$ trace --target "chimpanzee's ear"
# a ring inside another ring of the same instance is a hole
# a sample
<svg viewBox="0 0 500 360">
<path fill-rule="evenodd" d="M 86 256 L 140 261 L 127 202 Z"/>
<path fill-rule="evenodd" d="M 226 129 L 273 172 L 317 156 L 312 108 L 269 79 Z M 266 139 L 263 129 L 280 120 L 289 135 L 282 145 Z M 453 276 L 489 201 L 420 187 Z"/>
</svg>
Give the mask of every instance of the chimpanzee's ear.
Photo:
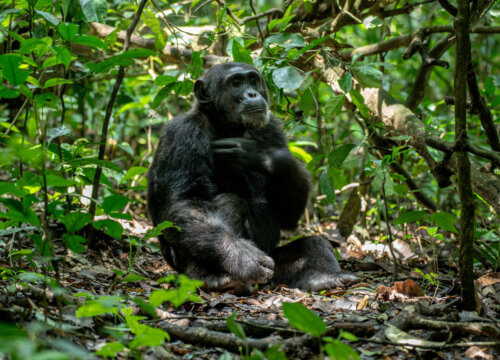
<svg viewBox="0 0 500 360">
<path fill-rule="evenodd" d="M 194 87 L 195 96 L 200 103 L 207 103 L 211 101 L 211 99 L 208 93 L 207 85 L 205 80 L 201 79 L 199 79 L 195 82 Z"/>
</svg>

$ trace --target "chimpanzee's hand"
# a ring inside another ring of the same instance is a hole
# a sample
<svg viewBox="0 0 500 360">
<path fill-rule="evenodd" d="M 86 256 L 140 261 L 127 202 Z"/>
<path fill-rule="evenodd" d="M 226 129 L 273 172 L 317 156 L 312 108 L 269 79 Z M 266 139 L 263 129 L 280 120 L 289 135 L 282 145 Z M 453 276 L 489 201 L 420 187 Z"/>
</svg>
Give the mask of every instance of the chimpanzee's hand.
<svg viewBox="0 0 500 360">
<path fill-rule="evenodd" d="M 226 139 L 217 140 L 212 143 L 213 152 L 215 160 L 225 165 L 241 167 L 249 167 L 255 169 L 260 169 L 264 170 L 268 168 L 270 159 L 262 145 L 256 140 L 244 138 L 224 138 Z"/>
<path fill-rule="evenodd" d="M 274 263 L 273 259 L 251 242 L 244 239 L 233 240 L 224 243 L 224 256 L 221 264 L 225 271 L 230 274 L 232 279 L 245 283 L 260 284 L 266 283 L 273 277 Z"/>
</svg>

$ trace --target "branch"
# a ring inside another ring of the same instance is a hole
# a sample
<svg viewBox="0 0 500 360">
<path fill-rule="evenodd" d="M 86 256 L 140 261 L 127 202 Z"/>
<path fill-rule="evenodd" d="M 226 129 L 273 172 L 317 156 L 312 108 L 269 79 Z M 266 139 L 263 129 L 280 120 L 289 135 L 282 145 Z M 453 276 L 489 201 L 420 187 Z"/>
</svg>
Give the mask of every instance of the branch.
<svg viewBox="0 0 500 360">
<path fill-rule="evenodd" d="M 164 62 L 178 64 L 191 61 L 192 51 L 184 48 L 167 45 L 161 51 L 161 57 Z M 130 45 L 136 47 L 144 48 L 156 51 L 154 39 L 145 39 L 136 35 L 131 35 L 130 40 Z M 90 23 L 90 25 L 93 30 L 93 34 L 99 37 L 104 38 L 116 30 L 115 28 L 105 24 L 95 23 Z M 225 57 L 213 55 L 204 55 L 204 66 L 209 67 L 229 60 Z M 126 37 L 126 31 L 118 31 L 118 40 L 124 42 Z"/>
<path fill-rule="evenodd" d="M 450 143 L 435 136 L 430 135 L 425 137 L 425 141 L 426 145 L 446 153 L 452 154 L 454 151 L 454 145 Z M 465 147 L 466 151 L 467 151 L 476 155 L 490 160 L 494 162 L 500 162 L 500 152 L 490 151 L 473 145 L 468 141 Z"/>
<path fill-rule="evenodd" d="M 373 55 L 403 47 L 407 47 L 415 36 L 419 35 L 425 37 L 431 34 L 440 33 L 454 33 L 454 28 L 450 25 L 439 25 L 435 26 L 431 26 L 419 29 L 411 33 L 395 37 L 379 43 L 364 46 L 348 51 L 342 52 L 340 55 L 343 61 L 351 61 L 354 56 L 355 55 L 359 54 L 360 59 L 366 56 Z M 475 33 L 489 34 L 500 33 L 500 26 L 478 26 L 472 28 L 470 32 Z"/>
<path fill-rule="evenodd" d="M 414 111 L 422 100 L 424 98 L 425 88 L 427 84 L 433 68 L 422 64 L 418 72 L 414 82 L 412 89 L 405 102 L 405 106 Z M 453 36 L 454 35 L 448 34 L 441 39 L 429 52 L 429 57 L 435 59 L 439 59 L 447 50 L 451 48 L 454 43 Z"/>
<path fill-rule="evenodd" d="M 450 14 L 454 17 L 457 16 L 458 11 L 456 7 L 453 5 L 447 0 L 438 0 L 441 6 Z"/>
<path fill-rule="evenodd" d="M 468 88 L 471 101 L 473 108 L 478 114 L 482 125 L 487 137 L 491 149 L 498 152 L 500 149 L 499 137 L 494 123 L 491 111 L 484 98 L 480 93 L 475 71 L 474 66 L 470 60 L 468 66 L 467 78 Z M 500 165 L 500 161 L 496 160 L 496 166 Z"/>
</svg>

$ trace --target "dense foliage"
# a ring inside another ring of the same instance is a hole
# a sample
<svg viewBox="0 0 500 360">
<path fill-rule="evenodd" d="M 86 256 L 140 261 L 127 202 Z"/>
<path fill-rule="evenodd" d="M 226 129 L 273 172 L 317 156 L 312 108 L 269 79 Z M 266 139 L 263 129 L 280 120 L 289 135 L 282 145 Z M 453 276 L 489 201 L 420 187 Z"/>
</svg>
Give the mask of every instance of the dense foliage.
<svg viewBox="0 0 500 360">
<path fill-rule="evenodd" d="M 193 106 L 193 82 L 212 64 L 232 60 L 254 64 L 263 74 L 269 87 L 274 112 L 280 117 L 291 140 L 290 151 L 305 163 L 317 186 L 308 214 L 312 222 L 340 216 L 345 237 L 350 235 L 356 222 L 356 232 L 369 237 L 368 230 L 375 229 L 381 241 L 389 241 L 395 228 L 401 238 L 410 238 L 422 227 L 425 247 L 444 243 L 457 244 L 460 232 L 465 235 L 459 192 L 471 186 L 473 193 L 473 254 L 467 254 L 476 268 L 497 269 L 500 263 L 498 221 L 500 198 L 498 123 L 500 116 L 500 42 L 498 20 L 500 5 L 493 1 L 473 1 L 466 36 L 471 38 L 470 60 L 466 57 L 468 96 L 466 106 L 468 141 L 464 144 L 456 134 L 453 106 L 457 98 L 453 78 L 457 64 L 454 20 L 459 9 L 447 1 L 278 1 L 204 1 L 0 0 L 0 281 L 5 288 L 41 282 L 57 293 L 65 293 L 58 280 L 68 253 L 82 253 L 104 239 L 119 239 L 131 245 L 129 272 L 133 267 L 135 253 L 143 246 L 156 247 L 147 241 L 172 223 L 164 223 L 141 238 L 124 229 L 123 222 L 147 217 L 144 203 L 145 177 L 163 122 Z M 110 357 L 127 347 L 133 353 L 141 346 L 155 346 L 169 335 L 144 324 L 120 303 L 121 299 L 87 297 L 88 301 L 80 311 L 90 317 L 110 312 L 126 323 L 135 340 L 111 343 L 99 354 Z M 167 301 L 177 306 L 193 298 L 196 284 L 182 278 L 165 280 L 177 283 L 178 292 L 153 296 L 143 306 L 145 313 Z M 453 152 L 468 153 L 471 171 L 469 183 L 455 180 L 460 164 Z M 1 327 L 0 334 L 26 340 L 24 332 Z M 339 340 L 325 340 L 326 350 L 342 345 Z M 324 333 L 306 329 L 298 328 L 319 337 Z M 55 244 L 64 244 L 65 251 L 57 253 Z M 41 346 L 33 343 L 29 357 Z M 449 261 L 458 263 L 458 250 Z"/>
</svg>

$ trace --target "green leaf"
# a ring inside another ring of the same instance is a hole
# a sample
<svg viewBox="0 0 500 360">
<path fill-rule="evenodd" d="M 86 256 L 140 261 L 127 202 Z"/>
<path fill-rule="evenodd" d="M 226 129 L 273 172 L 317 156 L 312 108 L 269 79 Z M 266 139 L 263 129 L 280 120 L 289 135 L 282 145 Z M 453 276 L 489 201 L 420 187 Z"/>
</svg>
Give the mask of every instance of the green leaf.
<svg viewBox="0 0 500 360">
<path fill-rule="evenodd" d="M 100 22 L 107 14 L 107 5 L 105 0 L 80 0 L 81 7 L 85 17 L 88 22 Z"/>
<path fill-rule="evenodd" d="M 47 132 L 47 143 L 50 143 L 53 139 L 57 137 L 62 136 L 68 135 L 72 133 L 71 130 L 64 126 L 58 126 L 60 127 L 50 128 Z"/>
<path fill-rule="evenodd" d="M 57 30 L 60 35 L 63 39 L 67 41 L 71 41 L 75 37 L 78 32 L 78 26 L 72 23 L 62 23 L 57 26 Z"/>
<path fill-rule="evenodd" d="M 341 89 L 346 93 L 347 93 L 351 90 L 352 86 L 352 76 L 350 72 L 345 72 L 341 78 L 338 82 Z"/>
<path fill-rule="evenodd" d="M 27 78 L 30 74 L 30 71 L 18 69 L 22 62 L 22 59 L 20 55 L 11 54 L 7 54 L 0 56 L 0 65 L 3 69 L 3 74 L 6 80 L 13 85 L 16 86 L 24 83 Z"/>
<path fill-rule="evenodd" d="M 157 86 L 165 86 L 173 82 L 177 82 L 177 78 L 173 76 L 167 75 L 158 75 L 154 81 Z"/>
<path fill-rule="evenodd" d="M 110 236 L 116 239 L 121 239 L 123 233 L 123 229 L 120 223 L 117 222 L 109 219 L 105 219 L 94 222 L 93 223 L 93 227 L 98 230 L 103 230 L 105 234 Z"/>
<path fill-rule="evenodd" d="M 92 222 L 92 217 L 90 213 L 78 211 L 76 212 L 68 213 L 63 219 L 62 221 L 65 226 L 67 232 L 74 233 L 80 230 Z"/>
<path fill-rule="evenodd" d="M 307 46 L 305 39 L 301 36 L 295 33 L 277 33 L 279 34 L 272 35 L 266 38 L 265 45 L 276 44 L 286 49 L 297 48 L 301 48 Z"/>
<path fill-rule="evenodd" d="M 133 273 L 130 273 L 123 278 L 122 277 L 121 282 L 129 283 L 132 282 L 136 282 L 144 280 L 146 280 L 146 278 L 137 274 Z"/>
<path fill-rule="evenodd" d="M 353 144 L 344 144 L 335 148 L 328 156 L 328 163 L 330 167 L 334 168 L 339 169 L 351 151 L 353 149 L 357 146 Z"/>
<path fill-rule="evenodd" d="M 485 87 L 485 93 L 488 98 L 490 98 L 494 96 L 496 88 L 494 78 L 491 76 L 489 76 L 486 80 L 484 85 Z"/>
<path fill-rule="evenodd" d="M 339 114 L 344 104 L 346 97 L 343 93 L 338 95 L 334 96 L 332 100 L 331 100 L 326 104 L 325 111 L 328 116 L 331 116 Z"/>
<path fill-rule="evenodd" d="M 45 175 L 46 185 L 49 187 L 66 187 L 75 185 L 76 183 L 75 181 L 70 179 L 66 179 L 63 177 L 54 173 L 49 173 Z M 43 182 L 43 178 L 41 176 L 40 178 L 40 184 L 44 183 Z"/>
<path fill-rule="evenodd" d="M 111 358 L 115 358 L 117 354 L 125 349 L 125 347 L 123 344 L 116 342 L 109 342 L 111 343 L 107 343 L 97 351 L 96 350 L 95 354 L 103 357 L 106 359 L 109 357 Z"/>
<path fill-rule="evenodd" d="M 414 210 L 410 211 L 407 211 L 403 213 L 400 214 L 397 218 L 392 221 L 393 225 L 397 225 L 405 223 L 411 223 L 416 221 L 426 214 L 426 211 L 421 211 Z"/>
<path fill-rule="evenodd" d="M 381 71 L 372 66 L 361 65 L 352 69 L 352 70 L 355 77 L 363 88 L 375 88 L 380 86 L 383 75 Z"/>
<path fill-rule="evenodd" d="M 232 54 L 234 61 L 247 63 L 253 65 L 253 61 L 250 55 L 250 50 L 245 49 L 244 45 L 241 45 L 238 41 L 234 41 L 232 47 Z"/>
<path fill-rule="evenodd" d="M 78 166 L 82 166 L 82 167 L 90 165 L 101 166 L 101 167 L 109 169 L 119 173 L 123 173 L 123 170 L 117 165 L 109 161 L 101 160 L 100 160 L 96 157 L 90 157 L 86 158 L 80 158 L 69 161 L 67 163 L 75 167 Z"/>
<path fill-rule="evenodd" d="M 308 163 L 312 160 L 312 156 L 304 150 L 298 146 L 292 145 L 289 144 L 288 146 L 291 153 L 297 158 L 301 160 L 306 163 Z"/>
<path fill-rule="evenodd" d="M 86 248 L 81 244 L 85 244 L 87 241 L 85 238 L 79 235 L 69 234 L 65 233 L 67 234 L 63 234 L 63 237 L 66 242 L 68 248 L 72 251 L 76 253 L 83 253 Z"/>
<path fill-rule="evenodd" d="M 328 170 L 327 172 L 326 170 L 321 173 L 320 178 L 320 185 L 321 191 L 325 196 L 326 194 L 326 198 L 329 203 L 334 203 L 335 201 L 335 190 L 334 179 L 333 174 L 330 174 Z"/>
<path fill-rule="evenodd" d="M 235 321 L 236 313 L 237 312 L 233 312 L 227 319 L 226 322 L 229 329 L 229 330 L 239 338 L 243 340 L 247 338 L 246 337 L 243 327 L 240 324 Z"/>
<path fill-rule="evenodd" d="M 38 56 L 43 56 L 49 49 L 49 45 L 45 42 L 40 39 L 34 38 L 27 38 L 22 44 L 19 50 L 20 54 L 28 54 L 32 52 L 33 52 Z"/>
<path fill-rule="evenodd" d="M 156 55 L 156 52 L 151 50 L 145 49 L 132 49 L 118 55 L 108 58 L 107 60 L 94 63 L 88 63 L 87 65 L 91 71 L 96 72 L 94 73 L 106 72 L 110 70 L 117 65 L 122 66 L 128 66 L 133 64 L 133 59 L 146 57 Z"/>
<path fill-rule="evenodd" d="M 151 107 L 155 108 L 160 104 L 165 97 L 169 96 L 173 89 L 176 92 L 178 92 L 182 86 L 182 82 L 177 81 L 169 83 L 165 86 L 158 92 L 154 98 Z"/>
<path fill-rule="evenodd" d="M 51 87 L 60 85 L 65 84 L 70 84 L 74 83 L 70 80 L 69 80 L 62 78 L 52 78 L 48 80 L 47 80 L 44 85 L 43 88 L 45 89 Z"/>
<path fill-rule="evenodd" d="M 327 330 L 326 325 L 320 317 L 300 303 L 283 303 L 283 311 L 285 316 L 291 325 L 296 328 L 317 337 L 319 337 L 326 333 Z"/>
<path fill-rule="evenodd" d="M 348 345 L 336 340 L 336 341 L 329 343 L 324 346 L 325 351 L 331 359 L 342 360 L 359 360 L 360 358 L 356 351 L 354 350 Z"/>
<path fill-rule="evenodd" d="M 119 184 L 120 184 L 128 180 L 134 179 L 136 176 L 144 173 L 148 171 L 148 169 L 144 167 L 136 166 L 138 167 L 131 167 L 124 176 L 120 179 Z"/>
<path fill-rule="evenodd" d="M 272 76 L 273 81 L 278 88 L 282 89 L 286 89 L 292 91 L 298 89 L 302 83 L 303 79 L 299 72 L 294 68 L 290 66 L 285 66 L 287 67 L 280 68 L 273 71 Z"/>
<path fill-rule="evenodd" d="M 438 227 L 444 230 L 452 232 L 458 234 L 458 231 L 455 226 L 454 223 L 456 221 L 456 217 L 452 214 L 447 212 L 437 212 L 433 214 L 432 214 L 430 218 L 431 221 L 435 223 Z"/>
<path fill-rule="evenodd" d="M 52 24 L 54 25 L 58 25 L 59 23 L 59 22 L 58 18 L 51 14 L 50 13 L 38 10 L 35 10 L 35 12 L 42 16 L 46 20 Z"/>
<path fill-rule="evenodd" d="M 146 240 L 151 238 L 154 237 L 160 236 L 165 229 L 170 228 L 174 228 L 178 230 L 178 231 L 182 231 L 181 230 L 178 226 L 173 225 L 173 223 L 168 221 L 164 221 L 152 229 L 148 230 L 142 239 Z"/>
<path fill-rule="evenodd" d="M 118 314 L 117 308 L 113 306 L 108 306 L 97 301 L 93 301 L 83 305 L 78 309 L 76 313 L 76 317 L 92 317 L 97 316 L 108 313 L 114 314 Z"/>
<path fill-rule="evenodd" d="M 90 35 L 80 35 L 75 37 L 72 41 L 73 43 L 88 46 L 95 49 L 99 49 L 107 51 L 109 50 L 109 48 L 104 41 L 103 41 L 97 37 Z"/>
<path fill-rule="evenodd" d="M 364 99 L 360 92 L 355 89 L 351 89 L 349 93 L 351 96 L 353 102 L 356 107 L 364 118 L 370 118 L 370 110 L 364 103 Z"/>
<path fill-rule="evenodd" d="M 108 196 L 104 199 L 102 206 L 104 211 L 106 214 L 110 214 L 111 212 L 119 210 L 125 207 L 128 203 L 129 199 L 126 197 L 121 195 L 115 194 L 114 195 Z"/>
</svg>

